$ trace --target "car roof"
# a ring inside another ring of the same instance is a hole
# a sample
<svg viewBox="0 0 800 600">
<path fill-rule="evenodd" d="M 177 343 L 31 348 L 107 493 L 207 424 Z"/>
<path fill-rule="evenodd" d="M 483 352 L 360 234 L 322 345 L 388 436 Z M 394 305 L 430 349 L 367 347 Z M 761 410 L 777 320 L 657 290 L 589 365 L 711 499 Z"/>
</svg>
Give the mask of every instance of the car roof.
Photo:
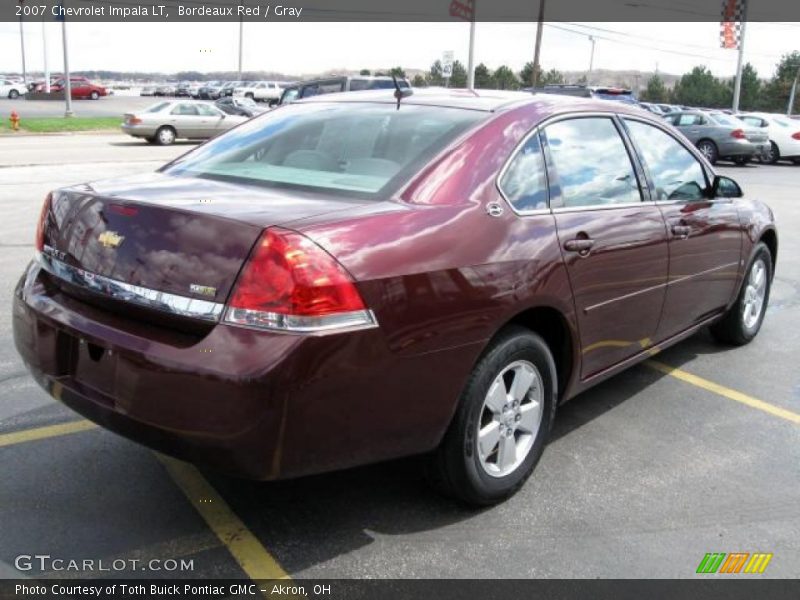
<svg viewBox="0 0 800 600">
<path fill-rule="evenodd" d="M 526 92 L 494 90 L 474 90 L 442 88 L 413 88 L 413 94 L 402 99 L 400 104 L 435 106 L 468 109 L 488 112 L 492 112 L 539 99 L 544 102 L 555 103 L 580 107 L 592 105 L 596 107 L 608 105 L 578 97 L 549 94 L 536 95 Z M 297 101 L 303 103 L 328 102 L 355 103 L 397 103 L 393 89 L 382 89 L 317 95 Z"/>
</svg>

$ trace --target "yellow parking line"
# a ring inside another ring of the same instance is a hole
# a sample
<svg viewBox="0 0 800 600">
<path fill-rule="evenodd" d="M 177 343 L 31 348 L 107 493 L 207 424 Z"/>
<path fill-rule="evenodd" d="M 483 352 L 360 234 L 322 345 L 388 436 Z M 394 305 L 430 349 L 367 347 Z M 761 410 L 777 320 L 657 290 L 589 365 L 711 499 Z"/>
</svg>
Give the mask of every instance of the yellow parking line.
<svg viewBox="0 0 800 600">
<path fill-rule="evenodd" d="M 194 466 L 162 455 L 157 455 L 175 482 L 209 527 L 225 546 L 246 574 L 253 580 L 274 579 L 290 579 L 290 577 L 255 536 L 238 517 L 224 500 Z"/>
<path fill-rule="evenodd" d="M 96 428 L 98 426 L 89 420 L 79 420 L 66 423 L 36 428 L 5 434 L 0 434 L 0 447 L 8 446 L 26 442 L 34 441 L 59 436 L 76 433 Z"/>
<path fill-rule="evenodd" d="M 800 414 L 763 401 L 732 389 L 718 384 L 656 360 L 650 359 L 645 364 L 656 370 L 706 390 L 791 422 L 800 425 Z"/>
</svg>

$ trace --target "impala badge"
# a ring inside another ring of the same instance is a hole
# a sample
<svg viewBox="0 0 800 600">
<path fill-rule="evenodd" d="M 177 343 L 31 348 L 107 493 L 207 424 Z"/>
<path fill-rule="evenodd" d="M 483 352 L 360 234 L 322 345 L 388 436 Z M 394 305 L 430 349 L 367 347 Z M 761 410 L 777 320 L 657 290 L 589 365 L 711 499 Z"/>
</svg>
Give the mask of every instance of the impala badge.
<svg viewBox="0 0 800 600">
<path fill-rule="evenodd" d="M 98 238 L 99 243 L 106 248 L 117 249 L 121 244 L 125 238 L 117 233 L 112 231 L 105 231 L 99 235 Z"/>
<path fill-rule="evenodd" d="M 216 295 L 216 288 L 211 286 L 206 286 L 195 284 L 190 284 L 190 291 L 195 294 L 213 297 Z"/>
</svg>

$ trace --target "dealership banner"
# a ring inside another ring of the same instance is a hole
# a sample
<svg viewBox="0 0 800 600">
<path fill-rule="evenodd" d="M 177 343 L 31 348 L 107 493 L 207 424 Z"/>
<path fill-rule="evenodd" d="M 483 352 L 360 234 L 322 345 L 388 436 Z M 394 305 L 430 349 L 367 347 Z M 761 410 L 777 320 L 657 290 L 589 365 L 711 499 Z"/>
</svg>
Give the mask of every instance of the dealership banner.
<svg viewBox="0 0 800 600">
<path fill-rule="evenodd" d="M 0 4 L 0 21 L 14 21 L 20 19 L 47 19 L 86 22 L 156 22 L 275 21 L 279 22 L 322 21 L 346 22 L 359 21 L 402 22 L 427 22 L 461 20 L 500 22 L 530 22 L 538 20 L 539 0 L 405 0 L 401 2 L 384 0 L 291 0 L 285 3 L 265 0 L 3 0 Z M 551 22 L 682 22 L 717 22 L 720 17 L 719 0 L 695 0 L 691 2 L 623 2 L 619 0 L 560 0 L 545 2 L 544 19 Z M 800 3 L 795 0 L 757 0 L 748 10 L 748 21 L 800 21 Z M 736 4 L 742 0 L 725 0 L 725 4 Z M 411 40 L 397 40 L 400 44 Z"/>
<path fill-rule="evenodd" d="M 484 600 L 506 600 L 510 598 L 574 600 L 677 600 L 751 600 L 755 598 L 768 598 L 772 600 L 796 600 L 800 595 L 800 580 L 742 579 L 705 579 L 701 577 L 689 580 L 466 580 L 462 579 L 416 580 L 286 580 L 262 581 L 240 580 L 108 580 L 46 579 L 0 580 L 0 599 L 19 599 L 56 600 L 98 598 L 115 598 L 133 600 L 215 600 L 243 598 L 335 600 L 462 600 L 469 598 Z"/>
<path fill-rule="evenodd" d="M 746 0 L 723 0 L 720 28 L 720 43 L 722 48 L 729 49 L 738 49 L 741 37 L 741 23 L 744 19 L 745 4 Z"/>
</svg>

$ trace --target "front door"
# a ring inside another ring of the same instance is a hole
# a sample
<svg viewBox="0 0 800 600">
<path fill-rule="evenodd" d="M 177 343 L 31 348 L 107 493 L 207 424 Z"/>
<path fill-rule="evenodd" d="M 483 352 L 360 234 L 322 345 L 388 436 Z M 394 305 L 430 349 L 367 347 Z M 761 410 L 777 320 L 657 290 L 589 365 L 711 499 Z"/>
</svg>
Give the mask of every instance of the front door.
<svg viewBox="0 0 800 600">
<path fill-rule="evenodd" d="M 586 378 L 640 352 L 652 343 L 661 313 L 668 271 L 667 238 L 664 222 L 658 207 L 645 201 L 639 182 L 644 175 L 634 167 L 630 152 L 620 133 L 620 124 L 611 116 L 585 116 L 560 120 L 545 127 L 544 134 L 547 148 L 551 198 L 559 238 L 572 289 L 579 327 L 582 360 L 581 377 Z"/>
<path fill-rule="evenodd" d="M 658 338 L 663 339 L 681 331 L 725 308 L 732 298 L 738 279 L 742 237 L 735 201 L 729 198 L 709 199 L 708 189 L 710 184 L 705 170 L 698 159 L 679 140 L 663 128 L 640 121 L 626 118 L 626 127 L 645 164 L 653 188 L 650 192 L 664 216 L 669 237 L 670 269 L 664 311 L 659 328 Z"/>
</svg>

